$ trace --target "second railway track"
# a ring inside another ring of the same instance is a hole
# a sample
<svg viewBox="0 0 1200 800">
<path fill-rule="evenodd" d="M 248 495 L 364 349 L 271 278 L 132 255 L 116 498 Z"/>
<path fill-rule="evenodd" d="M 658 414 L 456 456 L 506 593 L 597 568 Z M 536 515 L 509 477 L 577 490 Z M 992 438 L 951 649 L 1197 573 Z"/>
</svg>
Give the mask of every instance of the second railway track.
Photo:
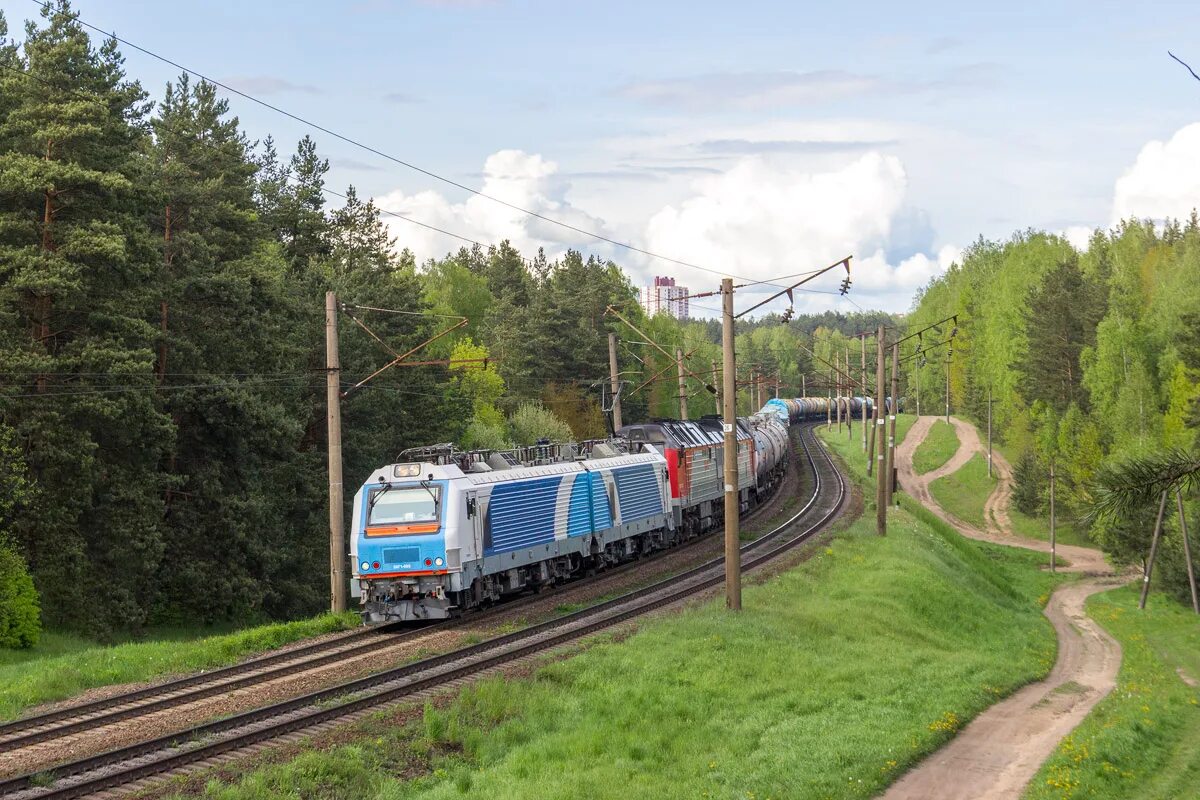
<svg viewBox="0 0 1200 800">
<path fill-rule="evenodd" d="M 0 795 L 24 799 L 77 797 L 136 782 L 299 731 L 347 719 L 550 650 L 622 622 L 683 601 L 723 582 L 723 558 L 716 558 L 680 574 L 576 612 L 476 644 L 182 731 L 0 782 Z M 744 568 L 750 570 L 763 565 L 817 534 L 835 517 L 844 505 L 847 486 L 828 453 L 815 439 L 812 426 L 802 426 L 798 436 L 814 478 L 812 494 L 802 508 L 782 525 L 741 548 Z M 259 660 L 259 669 L 286 669 L 284 662 L 305 647 Z M 370 642 L 356 642 L 317 657 L 332 660 L 345 656 L 345 650 L 379 646 L 378 638 Z M 92 718 L 71 723 L 85 728 L 98 721 Z M 224 685 L 205 689 L 210 694 L 227 690 Z M 802 530 L 795 530 L 815 514 L 816 518 Z M 250 678 L 230 675 L 232 683 Z M 12 739 L 0 739 L 0 747 L 6 747 Z M 141 707 L 136 707 L 125 716 L 135 716 Z"/>
</svg>

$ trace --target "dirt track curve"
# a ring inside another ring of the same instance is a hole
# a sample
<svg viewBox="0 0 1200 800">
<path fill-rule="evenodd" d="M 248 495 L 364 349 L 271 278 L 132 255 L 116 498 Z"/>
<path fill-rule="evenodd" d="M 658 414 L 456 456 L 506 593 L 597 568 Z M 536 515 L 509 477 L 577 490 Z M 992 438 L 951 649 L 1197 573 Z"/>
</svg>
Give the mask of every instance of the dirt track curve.
<svg viewBox="0 0 1200 800">
<path fill-rule="evenodd" d="M 1115 576 L 1099 551 L 1082 547 L 1059 545 L 1056 552 L 1071 563 L 1063 571 L 1078 572 L 1090 577 L 1055 590 L 1044 612 L 1055 628 L 1058 641 L 1058 658 L 1048 678 L 1027 686 L 983 712 L 946 745 L 905 774 L 881 796 L 881 800 L 991 800 L 1019 797 L 1038 769 L 1066 734 L 1073 730 L 1114 687 L 1121 660 L 1121 646 L 1087 615 L 1083 606 L 1090 595 L 1124 583 L 1125 579 Z M 962 467 L 974 454 L 985 452 L 973 425 L 951 417 L 961 446 L 946 465 L 920 476 L 912 466 L 912 453 L 926 436 L 936 417 L 920 416 L 896 451 L 900 485 L 963 534 L 970 538 L 1049 553 L 1049 544 L 1012 535 L 1007 506 L 1011 493 L 1011 469 L 1004 458 L 993 452 L 993 467 L 999 481 L 985 508 L 986 530 L 982 531 L 952 516 L 938 506 L 929 492 L 929 483 Z"/>
</svg>

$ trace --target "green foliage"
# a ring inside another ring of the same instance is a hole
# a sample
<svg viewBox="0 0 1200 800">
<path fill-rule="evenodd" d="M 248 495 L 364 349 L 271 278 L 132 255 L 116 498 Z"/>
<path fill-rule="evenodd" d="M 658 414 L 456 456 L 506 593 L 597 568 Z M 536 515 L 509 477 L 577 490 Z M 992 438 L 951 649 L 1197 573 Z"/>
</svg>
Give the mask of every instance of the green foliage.
<svg viewBox="0 0 1200 800">
<path fill-rule="evenodd" d="M 913 455 L 913 463 L 915 471 L 919 474 L 924 474 L 940 467 L 949 461 L 958 450 L 960 443 L 954 426 L 938 418 L 933 424 L 925 440 L 920 443 Z"/>
<path fill-rule="evenodd" d="M 518 445 L 530 445 L 542 440 L 553 442 L 567 442 L 572 440 L 572 433 L 569 425 L 549 410 L 534 402 L 525 402 L 519 406 L 510 419 L 514 439 Z"/>
<path fill-rule="evenodd" d="M 994 400 L 995 431 L 1010 452 L 1022 454 L 1017 463 L 1017 503 L 1031 518 L 1044 510 L 1048 469 L 1054 464 L 1059 520 L 1084 518 L 1092 528 L 1090 536 L 1121 564 L 1145 557 L 1153 521 L 1144 522 L 1163 487 L 1176 478 L 1191 486 L 1200 424 L 1200 250 L 1200 225 L 1129 220 L 1108 231 L 1097 231 L 1082 253 L 1063 239 L 1036 231 L 1021 232 L 1004 243 L 980 241 L 966 251 L 962 263 L 929 283 L 908 324 L 925 325 L 952 314 L 960 314 L 960 331 L 952 360 L 909 361 L 908 384 L 911 391 L 919 377 L 923 404 L 937 403 L 948 370 L 952 405 L 981 422 L 986 418 L 989 389 Z M 1184 588 L 1172 567 L 1179 562 L 1170 546 L 1162 577 L 1177 594 Z"/>
<path fill-rule="evenodd" d="M 1029 516 L 1034 516 L 1040 513 L 1043 505 L 1043 489 L 1045 485 L 1046 475 L 1032 450 L 1024 450 L 1013 468 L 1013 503 L 1017 510 Z"/>
<path fill-rule="evenodd" d="M 23 560 L 0 539 L 0 648 L 30 648 L 37 644 L 41 630 L 40 608 L 36 590 Z"/>
</svg>

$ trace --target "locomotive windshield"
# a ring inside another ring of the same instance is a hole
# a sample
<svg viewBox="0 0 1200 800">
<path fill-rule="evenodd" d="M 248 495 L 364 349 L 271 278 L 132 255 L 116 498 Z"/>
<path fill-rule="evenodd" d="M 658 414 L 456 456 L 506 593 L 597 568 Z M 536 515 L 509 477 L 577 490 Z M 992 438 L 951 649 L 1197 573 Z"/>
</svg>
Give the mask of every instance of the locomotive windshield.
<svg viewBox="0 0 1200 800">
<path fill-rule="evenodd" d="M 418 522 L 433 522 L 438 520 L 438 504 L 440 497 L 441 488 L 436 486 L 417 486 L 413 487 L 387 487 L 375 489 L 369 504 L 370 510 L 367 524 L 372 526 Z"/>
</svg>

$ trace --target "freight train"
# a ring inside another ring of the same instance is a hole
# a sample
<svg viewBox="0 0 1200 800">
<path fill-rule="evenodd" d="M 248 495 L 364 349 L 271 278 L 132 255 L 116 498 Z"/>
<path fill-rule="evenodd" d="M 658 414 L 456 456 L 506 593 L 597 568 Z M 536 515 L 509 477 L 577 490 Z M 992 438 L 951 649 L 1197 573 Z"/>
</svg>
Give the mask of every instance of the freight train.
<svg viewBox="0 0 1200 800">
<path fill-rule="evenodd" d="M 363 621 L 370 625 L 409 620 L 441 619 L 616 564 L 686 541 L 719 526 L 724 514 L 723 425 L 717 416 L 690 421 L 661 420 L 622 427 L 616 439 L 578 444 L 541 444 L 510 451 L 462 451 L 448 444 L 405 450 L 398 462 L 375 470 L 354 496 L 352 524 L 352 596 L 359 599 Z M 789 465 L 788 426 L 802 420 L 827 418 L 827 398 L 770 399 L 757 414 L 737 420 L 739 511 L 751 509 L 775 489 Z"/>
</svg>

